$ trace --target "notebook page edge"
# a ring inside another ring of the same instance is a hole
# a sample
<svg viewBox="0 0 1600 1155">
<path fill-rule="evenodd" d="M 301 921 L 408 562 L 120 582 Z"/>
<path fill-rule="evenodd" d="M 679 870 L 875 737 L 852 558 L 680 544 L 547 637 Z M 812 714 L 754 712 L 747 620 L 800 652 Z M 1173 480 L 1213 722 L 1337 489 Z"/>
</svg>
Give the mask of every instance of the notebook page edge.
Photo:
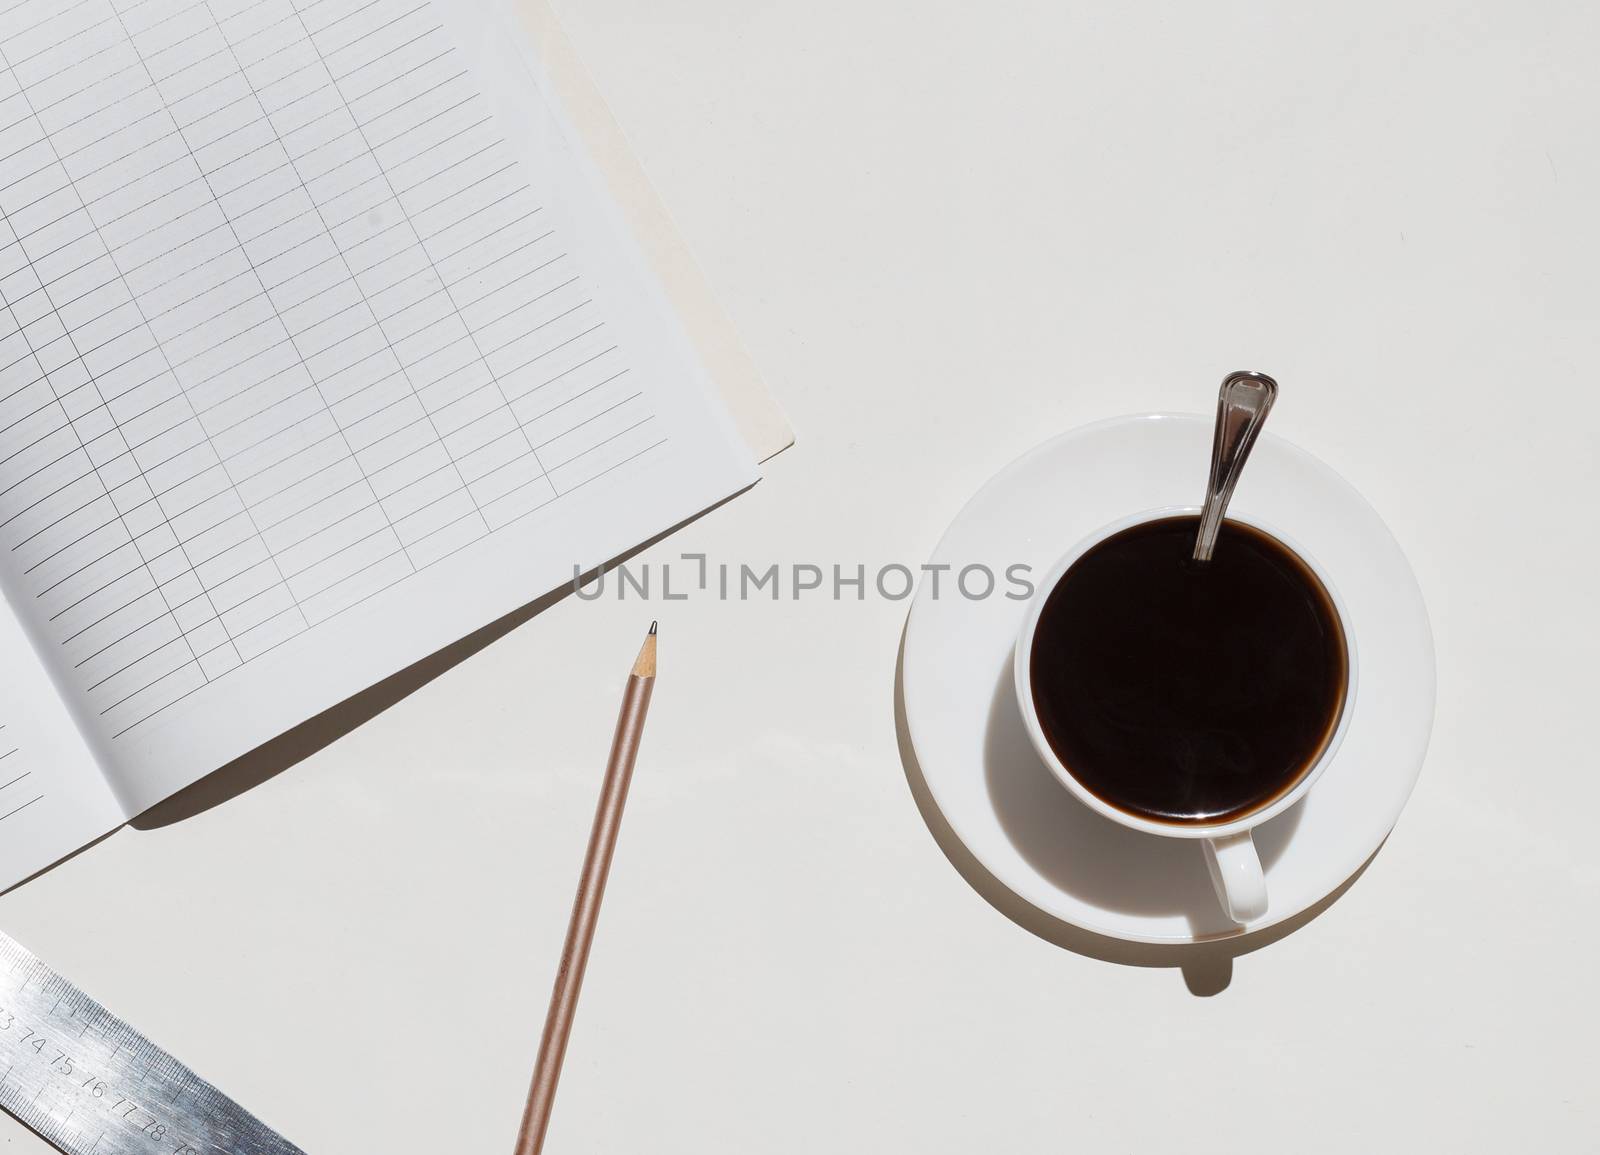
<svg viewBox="0 0 1600 1155">
<path fill-rule="evenodd" d="M 0 587 L 0 894 L 23 882 L 120 826 L 129 817 L 118 801 L 99 762 L 39 655 L 24 623 Z"/>
<path fill-rule="evenodd" d="M 793 426 L 717 297 L 686 240 L 636 155 L 548 0 L 497 0 L 508 22 L 520 25 L 533 59 L 547 85 L 547 97 L 557 103 L 588 148 L 588 153 L 640 246 L 753 454 L 763 463 L 796 443 Z"/>
</svg>

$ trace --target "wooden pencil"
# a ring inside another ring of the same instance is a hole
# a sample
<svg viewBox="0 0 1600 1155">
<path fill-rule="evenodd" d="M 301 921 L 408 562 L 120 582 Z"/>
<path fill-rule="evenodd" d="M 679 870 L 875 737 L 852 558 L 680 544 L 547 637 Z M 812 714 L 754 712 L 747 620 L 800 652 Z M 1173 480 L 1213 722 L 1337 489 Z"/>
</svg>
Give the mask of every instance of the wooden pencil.
<svg viewBox="0 0 1600 1155">
<path fill-rule="evenodd" d="M 529 1094 L 514 1155 L 537 1155 L 542 1149 L 613 854 L 656 674 L 656 625 L 653 621 L 628 679 L 543 1032 Z"/>
</svg>

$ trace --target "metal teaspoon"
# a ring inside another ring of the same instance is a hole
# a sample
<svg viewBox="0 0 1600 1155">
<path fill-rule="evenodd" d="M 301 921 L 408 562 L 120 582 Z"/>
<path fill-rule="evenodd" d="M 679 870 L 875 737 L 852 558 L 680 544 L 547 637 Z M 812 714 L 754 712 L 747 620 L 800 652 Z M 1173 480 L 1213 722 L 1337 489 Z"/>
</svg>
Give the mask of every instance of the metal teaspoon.
<svg viewBox="0 0 1600 1155">
<path fill-rule="evenodd" d="M 1227 375 L 1220 387 L 1208 484 L 1192 559 L 1202 564 L 1211 560 L 1226 510 L 1250 452 L 1277 395 L 1278 384 L 1268 375 L 1251 371 L 1238 371 Z"/>
</svg>

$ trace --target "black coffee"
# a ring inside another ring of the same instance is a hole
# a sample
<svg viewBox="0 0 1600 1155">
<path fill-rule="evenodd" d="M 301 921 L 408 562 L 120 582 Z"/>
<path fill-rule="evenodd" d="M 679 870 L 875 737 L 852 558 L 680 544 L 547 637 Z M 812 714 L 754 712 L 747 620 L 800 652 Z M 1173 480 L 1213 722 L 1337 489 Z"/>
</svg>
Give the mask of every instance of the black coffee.
<svg viewBox="0 0 1600 1155">
<path fill-rule="evenodd" d="M 1190 561 L 1199 518 L 1182 516 L 1142 523 L 1104 540 L 1072 565 L 1045 602 L 1029 657 L 1034 703 L 1048 743 L 1072 775 L 1100 799 L 1126 812 L 1165 822 L 1188 824 L 1228 821 L 1264 807 L 1291 790 L 1318 760 L 1340 719 L 1347 678 L 1347 646 L 1335 608 L 1320 581 L 1293 552 L 1265 532 L 1226 520 L 1210 563 L 1199 567 Z"/>
</svg>

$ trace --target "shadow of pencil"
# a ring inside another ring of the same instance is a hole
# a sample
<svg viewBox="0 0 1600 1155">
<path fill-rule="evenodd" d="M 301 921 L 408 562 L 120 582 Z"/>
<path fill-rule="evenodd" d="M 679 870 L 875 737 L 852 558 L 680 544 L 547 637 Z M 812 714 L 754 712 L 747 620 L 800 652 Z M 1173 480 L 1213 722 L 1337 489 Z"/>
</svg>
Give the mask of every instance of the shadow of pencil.
<svg viewBox="0 0 1600 1155">
<path fill-rule="evenodd" d="M 141 831 L 161 828 L 205 812 L 256 787 L 311 756 L 398 703 L 427 684 L 597 578 L 733 499 L 729 498 L 685 520 L 534 601 L 506 615 L 298 725 L 182 789 L 130 820 L 129 825 Z"/>
<path fill-rule="evenodd" d="M 1125 966 L 1179 968 L 1190 993 L 1203 998 L 1220 993 L 1231 984 L 1234 959 L 1275 943 L 1303 927 L 1333 905 L 1358 880 L 1382 848 L 1382 843 L 1343 884 L 1305 911 L 1267 929 L 1240 936 L 1192 943 L 1152 944 L 1131 942 L 1088 931 L 1045 913 L 1016 894 L 984 867 L 963 843 L 937 805 L 926 782 L 910 738 L 903 693 L 904 631 L 895 671 L 894 704 L 897 744 L 907 781 L 920 812 L 941 851 L 970 886 L 994 908 L 1023 929 L 1052 944 L 1088 957 Z"/>
</svg>

